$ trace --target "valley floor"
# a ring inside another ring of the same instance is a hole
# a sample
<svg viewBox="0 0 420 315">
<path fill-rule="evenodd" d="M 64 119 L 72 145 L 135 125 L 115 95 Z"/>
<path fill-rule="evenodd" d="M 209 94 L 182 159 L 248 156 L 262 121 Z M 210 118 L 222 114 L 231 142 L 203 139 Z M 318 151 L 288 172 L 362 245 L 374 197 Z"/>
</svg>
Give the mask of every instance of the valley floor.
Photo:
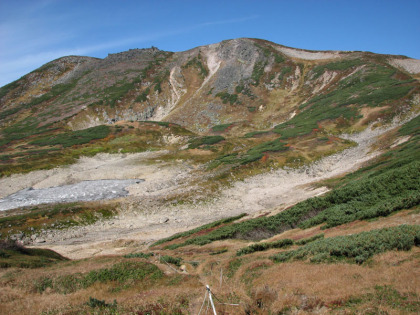
<svg viewBox="0 0 420 315">
<path fill-rule="evenodd" d="M 360 133 L 345 137 L 356 142 L 356 146 L 331 156 L 326 157 L 308 166 L 298 169 L 281 169 L 250 177 L 242 181 L 233 182 L 231 187 L 224 189 L 221 193 L 205 202 L 201 201 L 182 204 L 175 202 L 167 203 L 164 198 L 170 194 L 182 193 L 191 189 L 198 195 L 205 196 L 207 191 L 199 187 L 191 187 L 191 182 L 197 177 L 194 167 L 186 161 L 165 162 L 158 159 L 164 152 L 151 152 L 132 154 L 119 154 L 115 155 L 101 154 L 91 158 L 82 158 L 75 165 L 44 171 L 38 171 L 22 175 L 15 175 L 0 180 L 1 193 L 2 197 L 23 188 L 44 188 L 68 184 L 83 180 L 143 178 L 145 182 L 127 187 L 130 196 L 118 200 L 121 209 L 119 215 L 109 220 L 100 221 L 93 225 L 83 226 L 62 231 L 55 231 L 54 236 L 38 246 L 52 249 L 67 257 L 74 259 L 107 254 L 125 253 L 130 250 L 129 245 L 134 241 L 147 245 L 161 238 L 217 220 L 224 217 L 246 213 L 250 214 L 247 218 L 269 213 L 273 214 L 310 197 L 322 194 L 329 190 L 325 187 L 315 187 L 318 181 L 341 175 L 356 169 L 365 162 L 379 154 L 379 150 L 372 150 L 372 146 L 379 136 L 390 130 L 393 126 L 385 128 L 367 129 Z"/>
</svg>

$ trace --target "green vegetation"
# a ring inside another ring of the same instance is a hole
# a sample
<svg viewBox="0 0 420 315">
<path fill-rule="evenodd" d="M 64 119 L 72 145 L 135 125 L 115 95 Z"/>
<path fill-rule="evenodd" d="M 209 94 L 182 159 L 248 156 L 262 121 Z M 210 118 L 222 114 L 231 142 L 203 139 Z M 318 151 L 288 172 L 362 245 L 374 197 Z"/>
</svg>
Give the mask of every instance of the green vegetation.
<svg viewBox="0 0 420 315">
<path fill-rule="evenodd" d="M 208 71 L 207 69 L 202 62 L 202 59 L 201 54 L 198 54 L 198 57 L 195 57 L 187 62 L 184 66 L 184 68 L 193 67 L 197 68 L 200 72 L 200 76 L 203 78 L 204 78 L 208 75 Z"/>
<path fill-rule="evenodd" d="M 235 124 L 233 123 L 229 123 L 225 124 L 220 124 L 212 127 L 212 131 L 215 132 L 223 132 L 225 131 L 233 125 Z"/>
<path fill-rule="evenodd" d="M 357 59 L 348 60 L 345 60 L 326 64 L 317 66 L 312 69 L 313 77 L 313 79 L 315 79 L 322 75 L 326 70 L 335 71 L 343 71 L 359 66 L 363 64 L 361 60 Z"/>
<path fill-rule="evenodd" d="M 271 242 L 262 242 L 250 245 L 250 246 L 242 248 L 241 249 L 237 251 L 236 255 L 239 256 L 253 253 L 259 251 L 265 251 L 269 249 L 276 248 L 286 248 L 294 244 L 293 240 L 289 239 L 282 239 L 277 241 Z"/>
<path fill-rule="evenodd" d="M 404 125 L 399 129 L 399 133 L 402 135 L 408 135 L 419 136 L 420 134 L 420 116 L 417 116 L 410 121 Z"/>
<path fill-rule="evenodd" d="M 266 65 L 266 63 L 261 61 L 259 61 L 255 63 L 251 77 L 251 79 L 255 82 L 251 83 L 255 86 L 258 86 L 262 77 L 264 73 L 264 69 Z"/>
<path fill-rule="evenodd" d="M 416 314 L 420 313 L 420 305 L 419 298 L 416 293 L 404 293 L 402 294 L 392 287 L 387 285 L 383 286 L 378 285 L 374 287 L 374 292 L 361 295 L 362 296 L 351 297 L 346 303 L 343 308 L 345 309 L 350 308 L 355 314 L 355 306 L 368 302 L 374 305 L 385 305 L 392 308 L 404 312 L 402 313 L 411 312 Z M 376 306 L 371 309 L 373 313 L 380 314 L 382 310 L 378 310 Z"/>
<path fill-rule="evenodd" d="M 22 79 L 19 79 L 7 84 L 0 88 L 0 100 L 10 92 L 18 87 L 19 87 L 19 81 Z"/>
<path fill-rule="evenodd" d="M 292 72 L 292 67 L 290 66 L 286 66 L 282 68 L 279 75 L 278 76 L 278 80 L 281 81 L 282 81 L 285 75 Z"/>
<path fill-rule="evenodd" d="M 300 227 L 305 228 L 323 223 L 327 223 L 322 228 L 328 228 L 358 220 L 364 220 L 388 215 L 396 211 L 403 209 L 408 209 L 420 204 L 420 193 L 419 189 L 420 177 L 420 162 L 416 161 L 394 170 L 389 170 L 372 178 L 363 179 L 336 190 L 319 200 L 318 209 L 324 209 L 313 217 L 300 224 Z M 320 205 L 325 202 L 324 206 Z"/>
<path fill-rule="evenodd" d="M 225 140 L 225 138 L 221 136 L 202 136 L 204 137 L 200 137 L 192 139 L 189 141 L 189 145 L 188 148 L 190 149 L 194 149 L 199 147 L 202 145 L 211 145 L 216 144 L 220 142 Z"/>
<path fill-rule="evenodd" d="M 145 253 L 139 252 L 141 253 L 133 253 L 125 255 L 124 254 L 124 258 L 143 258 L 147 259 L 155 255 L 153 254 L 155 253 Z"/>
<path fill-rule="evenodd" d="M 401 225 L 401 226 L 369 231 L 347 236 L 343 236 L 333 237 L 312 242 L 298 249 L 279 253 L 270 258 L 276 262 L 283 262 L 293 260 L 303 260 L 311 257 L 310 261 L 315 263 L 324 262 L 333 262 L 339 260 L 344 260 L 361 264 L 365 262 L 374 255 L 392 250 L 409 250 L 414 246 L 420 246 L 420 226 Z"/>
<path fill-rule="evenodd" d="M 83 134 L 87 131 L 67 132 L 62 135 L 56 135 L 63 130 L 44 129 L 44 135 L 37 138 L 31 136 L 31 145 L 37 144 L 38 139 L 40 145 L 50 145 L 57 143 L 55 147 L 48 146 L 40 150 L 30 150 L 25 144 L 25 149 L 14 153 L 0 155 L 0 176 L 9 175 L 15 173 L 21 173 L 41 169 L 49 169 L 61 165 L 67 165 L 73 163 L 81 156 L 93 156 L 96 154 L 104 152 L 109 153 L 116 153 L 143 152 L 147 150 L 157 150 L 167 145 L 160 141 L 163 135 L 170 133 L 175 135 L 190 136 L 195 135 L 186 129 L 176 124 L 165 122 L 150 122 L 148 121 L 136 128 L 128 126 L 124 126 L 95 127 L 99 129 L 88 130 L 88 134 Z M 82 144 L 92 138 L 96 138 L 99 133 L 100 137 L 106 136 L 95 131 L 106 131 L 105 128 L 111 128 L 107 138 L 99 139 Z M 164 128 L 157 128 L 149 124 L 155 124 Z M 69 145 L 78 144 L 78 146 L 69 147 Z M 18 136 L 24 137 L 28 134 L 23 134 Z M 64 148 L 61 144 L 65 144 Z"/>
<path fill-rule="evenodd" d="M 55 136 L 44 137 L 33 141 L 29 144 L 46 146 L 49 145 L 60 145 L 64 147 L 64 148 L 73 146 L 74 145 L 79 145 L 83 144 L 88 143 L 93 140 L 102 139 L 108 136 L 110 132 L 110 127 L 105 125 L 99 125 L 101 126 L 92 127 L 87 129 L 62 133 Z"/>
<path fill-rule="evenodd" d="M 239 85 L 235 87 L 235 91 L 238 95 L 239 94 L 244 90 L 244 86 L 243 85 Z"/>
<path fill-rule="evenodd" d="M 159 279 L 163 277 L 163 272 L 156 266 L 150 263 L 139 261 L 128 261 L 126 262 L 118 263 L 108 268 L 93 270 L 87 273 L 79 273 L 60 276 L 52 279 L 50 278 L 43 277 L 37 280 L 34 285 L 38 292 L 42 293 L 48 286 L 57 293 L 66 294 L 90 287 L 96 283 L 104 283 L 115 282 L 119 284 L 133 285 L 135 281 L 141 281 L 147 279 Z"/>
<path fill-rule="evenodd" d="M 232 278 L 241 265 L 242 265 L 243 261 L 241 258 L 236 258 L 238 259 L 231 260 L 229 263 L 227 272 L 226 276 L 229 278 Z"/>
<path fill-rule="evenodd" d="M 277 53 L 273 56 L 275 57 L 275 62 L 277 63 L 281 63 L 285 61 L 285 58 L 281 55 Z"/>
<path fill-rule="evenodd" d="M 46 93 L 39 97 L 33 99 L 25 106 L 29 107 L 32 107 L 37 105 L 43 102 L 48 101 L 58 96 L 66 93 L 73 89 L 77 84 L 79 80 L 73 80 L 73 81 L 67 84 L 58 84 L 52 87 L 50 91 Z"/>
<path fill-rule="evenodd" d="M 318 234 L 314 236 L 313 237 L 301 239 L 295 242 L 296 245 L 305 245 L 316 240 L 322 239 L 324 238 L 324 234 Z"/>
<path fill-rule="evenodd" d="M 0 112 L 0 120 L 2 120 L 18 112 L 24 108 L 26 107 L 24 106 L 20 106 L 6 110 L 2 110 L 4 111 Z"/>
<path fill-rule="evenodd" d="M 147 88 L 136 98 L 136 102 L 145 102 L 147 100 L 147 96 L 148 96 L 150 92 L 150 88 Z"/>
<path fill-rule="evenodd" d="M 13 241 L 9 240 L 0 240 L 0 268 L 8 268 L 12 267 L 23 268 L 40 268 L 68 259 L 51 250 L 45 249 L 26 248 L 23 246 Z"/>
<path fill-rule="evenodd" d="M 11 142 L 16 140 L 20 140 L 31 136 L 47 132 L 52 130 L 50 125 L 46 125 L 39 127 L 39 121 L 33 117 L 29 117 L 15 124 L 5 128 L 2 131 L 3 135 L 3 139 L 0 139 L 0 145 L 5 145 Z"/>
<path fill-rule="evenodd" d="M 252 138 L 256 136 L 265 135 L 269 133 L 269 131 L 256 131 L 252 132 L 246 133 L 244 137 L 247 138 Z"/>
<path fill-rule="evenodd" d="M 114 216 L 115 207 L 111 206 L 101 205 L 101 207 L 89 206 L 82 203 L 66 203 L 68 204 L 45 205 L 38 206 L 28 209 L 23 214 L 7 216 L 0 218 L 0 231 L 3 237 L 16 233 L 21 232 L 27 235 L 33 234 L 42 228 L 54 227 L 56 229 L 63 229 L 68 227 L 92 224 L 101 219 L 108 219 Z"/>
<path fill-rule="evenodd" d="M 281 142 L 279 138 L 274 140 L 270 141 L 259 144 L 255 146 L 250 149 L 245 153 L 241 155 L 236 153 L 224 155 L 216 159 L 209 164 L 208 168 L 214 168 L 222 164 L 234 164 L 243 165 L 259 160 L 263 157 L 265 153 L 270 152 L 277 152 L 286 151 L 289 147 L 285 147 L 286 143 Z"/>
<path fill-rule="evenodd" d="M 223 253 L 228 252 L 228 249 L 225 248 L 214 252 L 211 252 L 210 255 L 218 255 Z"/>
<path fill-rule="evenodd" d="M 89 301 L 85 304 L 92 308 L 98 308 L 102 309 L 107 308 L 115 308 L 117 307 L 117 303 L 116 300 L 111 304 L 105 302 L 105 300 L 99 300 L 95 298 L 91 297 L 89 297 Z"/>
<path fill-rule="evenodd" d="M 162 239 L 154 243 L 152 246 L 156 246 L 179 238 L 187 237 L 199 232 L 206 230 L 211 229 L 215 227 L 235 221 L 247 215 L 244 213 L 237 216 L 230 217 L 216 221 L 213 222 L 199 227 L 191 230 L 176 234 L 167 238 Z"/>
<path fill-rule="evenodd" d="M 179 267 L 181 264 L 182 260 L 181 258 L 173 257 L 168 255 L 164 255 L 160 257 L 160 262 L 165 263 L 172 264 Z"/>
<path fill-rule="evenodd" d="M 371 219 L 376 217 L 385 216 L 402 209 L 408 209 L 420 203 L 419 185 L 420 181 L 420 161 L 410 162 L 410 157 L 406 157 L 406 161 L 397 159 L 398 162 L 391 162 L 385 167 L 382 161 L 380 169 L 364 169 L 364 175 L 355 180 L 356 174 L 350 175 L 345 186 L 336 189 L 322 196 L 308 199 L 274 216 L 253 219 L 219 228 L 211 231 L 207 234 L 198 236 L 181 244 L 177 244 L 177 247 L 193 244 L 202 245 L 218 240 L 233 238 L 252 239 L 261 239 L 270 237 L 296 227 L 305 228 L 326 222 L 323 228 L 336 226 L 356 220 Z M 418 154 L 418 146 L 413 149 Z M 232 155 L 231 159 L 236 158 Z"/>
<path fill-rule="evenodd" d="M 122 80 L 111 86 L 104 89 L 104 101 L 106 105 L 111 105 L 109 106 L 114 107 L 127 93 L 135 88 L 135 84 L 139 83 L 140 78 L 137 78 L 130 82 L 123 80 Z"/>
<path fill-rule="evenodd" d="M 235 104 L 239 102 L 237 94 L 230 94 L 227 92 L 220 92 L 216 94 L 216 97 L 222 98 L 223 104 L 227 104 L 229 101 L 230 105 L 231 105 Z"/>
<path fill-rule="evenodd" d="M 299 107 L 304 110 L 290 120 L 275 127 L 274 131 L 280 134 L 282 139 L 306 135 L 310 133 L 318 127 L 318 122 L 325 120 L 334 120 L 338 118 L 342 119 L 341 125 L 336 128 L 341 128 L 346 127 L 349 121 L 353 121 L 360 118 L 357 107 L 352 105 L 356 105 L 379 106 L 386 102 L 402 98 L 407 95 L 410 90 L 414 88 L 412 81 L 394 79 L 395 70 L 387 67 L 374 64 L 368 64 L 365 68 L 340 81 L 337 88 L 328 93 L 319 95 L 314 97 Z"/>
<path fill-rule="evenodd" d="M 155 83 L 154 87 L 154 91 L 156 91 L 159 93 L 163 92 L 162 91 L 161 84 L 168 78 L 170 74 L 169 70 L 167 70 L 163 72 L 156 76 L 153 82 Z"/>
</svg>

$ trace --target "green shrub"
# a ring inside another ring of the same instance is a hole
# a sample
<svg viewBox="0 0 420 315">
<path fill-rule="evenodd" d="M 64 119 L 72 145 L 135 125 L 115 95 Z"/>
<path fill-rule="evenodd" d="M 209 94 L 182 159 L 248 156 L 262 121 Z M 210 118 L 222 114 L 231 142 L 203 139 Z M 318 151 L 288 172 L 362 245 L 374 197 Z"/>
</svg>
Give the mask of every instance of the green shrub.
<svg viewBox="0 0 420 315">
<path fill-rule="evenodd" d="M 75 80 L 70 83 L 66 84 L 58 84 L 52 87 L 50 91 L 46 93 L 39 97 L 37 97 L 31 100 L 26 106 L 29 107 L 33 107 L 43 102 L 48 101 L 58 96 L 68 92 L 73 89 L 76 85 L 78 81 L 79 80 Z"/>
<path fill-rule="evenodd" d="M 162 72 L 157 76 L 156 76 L 153 82 L 155 83 L 154 87 L 154 91 L 156 91 L 159 93 L 163 92 L 162 91 L 161 84 L 168 78 L 170 74 L 169 70 L 167 70 Z"/>
<path fill-rule="evenodd" d="M 227 129 L 233 125 L 233 123 L 226 123 L 228 124 L 223 124 L 217 125 L 212 127 L 212 131 L 215 132 L 223 132 L 227 130 Z"/>
<path fill-rule="evenodd" d="M 286 66 L 282 68 L 279 75 L 278 76 L 278 80 L 281 81 L 282 81 L 285 75 L 292 72 L 292 67 L 288 66 Z"/>
<path fill-rule="evenodd" d="M 184 68 L 193 67 L 197 68 L 200 72 L 201 77 L 204 78 L 208 75 L 208 71 L 207 69 L 202 62 L 201 54 L 199 54 L 198 57 L 195 57 L 187 62 L 183 67 Z"/>
<path fill-rule="evenodd" d="M 228 251 L 228 249 L 224 248 L 226 249 L 223 249 L 213 252 L 210 253 L 210 255 L 218 255 L 224 253 Z"/>
<path fill-rule="evenodd" d="M 324 238 L 324 234 L 318 234 L 314 236 L 313 237 L 301 239 L 295 242 L 296 245 L 306 245 L 306 244 L 314 241 L 319 239 L 323 239 Z"/>
<path fill-rule="evenodd" d="M 152 244 L 152 246 L 156 246 L 160 244 L 174 240 L 183 237 L 187 237 L 198 232 L 216 227 L 223 224 L 229 223 L 233 221 L 237 220 L 245 216 L 246 214 L 244 213 L 237 216 L 231 217 L 230 217 L 213 222 L 199 227 L 191 230 L 179 233 L 167 238 L 162 239 Z"/>
<path fill-rule="evenodd" d="M 216 167 L 221 164 L 236 164 L 243 165 L 259 160 L 263 157 L 265 153 L 270 152 L 279 152 L 288 150 L 288 147 L 285 147 L 286 143 L 280 141 L 280 139 L 276 139 L 271 141 L 270 141 L 259 144 L 255 146 L 250 149 L 245 153 L 240 155 L 236 153 L 221 156 L 210 163 L 209 167 L 212 168 Z"/>
<path fill-rule="evenodd" d="M 153 254 L 155 253 L 143 253 L 139 252 L 141 253 L 133 253 L 125 255 L 124 254 L 124 258 L 143 258 L 147 259 L 155 255 Z"/>
<path fill-rule="evenodd" d="M 216 144 L 226 139 L 222 136 L 202 136 L 204 137 L 200 137 L 192 139 L 189 141 L 189 145 L 188 148 L 190 149 L 194 149 L 199 147 L 202 145 L 211 145 Z"/>
<path fill-rule="evenodd" d="M 163 272 L 156 266 L 150 263 L 139 261 L 129 261 L 127 262 L 118 263 L 108 268 L 93 270 L 84 274 L 79 273 L 62 276 L 53 279 L 53 283 L 52 288 L 57 292 L 65 294 L 74 292 L 80 289 L 84 289 L 89 287 L 96 283 L 117 282 L 121 284 L 126 283 L 133 283 L 133 281 L 139 281 L 147 278 L 152 279 L 158 279 L 163 276 Z"/>
<path fill-rule="evenodd" d="M 229 102 L 232 105 L 236 103 L 238 103 L 238 95 L 236 94 L 230 94 L 227 92 L 220 92 L 216 94 L 216 97 L 218 97 L 222 99 L 224 105 L 225 104 Z"/>
<path fill-rule="evenodd" d="M 283 262 L 295 259 L 302 260 L 312 257 L 310 262 L 330 262 L 344 259 L 351 262 L 362 264 L 371 257 L 376 254 L 392 250 L 409 250 L 414 246 L 420 246 L 420 226 L 400 225 L 402 226 L 380 229 L 347 236 L 341 236 L 318 240 L 307 244 L 299 249 L 286 252 L 282 252 L 271 257 L 274 262 Z"/>
<path fill-rule="evenodd" d="M 399 80 L 394 78 L 395 70 L 387 67 L 371 63 L 367 63 L 365 68 L 341 80 L 335 88 L 324 94 L 319 94 L 300 106 L 301 112 L 288 121 L 275 127 L 273 131 L 281 134 L 281 138 L 284 139 L 310 134 L 314 129 L 318 128 L 318 122 L 324 120 L 334 120 L 341 118 L 345 121 L 357 120 L 361 117 L 358 112 L 357 106 L 354 105 L 380 106 L 382 103 L 400 99 L 407 95 L 414 87 L 413 81 L 409 80 Z M 330 68 L 334 70 L 354 66 L 360 63 L 359 61 L 346 61 L 322 66 L 322 69 Z"/>
<path fill-rule="evenodd" d="M 145 90 L 136 98 L 136 102 L 145 102 L 147 100 L 147 96 L 148 96 L 150 92 L 150 88 L 146 88 L 146 90 Z"/>
<path fill-rule="evenodd" d="M 110 127 L 105 125 L 99 125 L 101 126 L 92 127 L 87 129 L 63 133 L 55 136 L 44 137 L 40 139 L 30 142 L 31 144 L 36 145 L 40 145 L 44 146 L 49 145 L 61 145 L 64 147 L 70 147 L 74 145 L 79 145 L 88 143 L 93 140 L 102 139 L 108 136 L 110 132 Z"/>
<path fill-rule="evenodd" d="M 293 240 L 289 239 L 283 239 L 273 242 L 262 242 L 250 245 L 250 246 L 239 249 L 236 254 L 238 256 L 249 254 L 252 253 L 259 251 L 265 251 L 269 249 L 276 248 L 285 248 L 290 246 L 294 244 Z"/>
<path fill-rule="evenodd" d="M 169 263 L 169 264 L 173 264 L 179 267 L 181 264 L 182 260 L 181 258 L 173 257 L 168 255 L 164 255 L 160 257 L 160 262 Z"/>
<path fill-rule="evenodd" d="M 94 308 L 98 307 L 101 308 L 115 308 L 117 307 L 117 303 L 116 300 L 111 304 L 106 303 L 105 300 L 99 300 L 95 298 L 91 297 L 89 297 L 89 301 L 86 303 L 89 307 Z"/>
<path fill-rule="evenodd" d="M 312 71 L 313 75 L 313 79 L 315 79 L 322 75 L 326 70 L 335 71 L 344 71 L 348 69 L 353 68 L 357 66 L 362 65 L 362 61 L 358 59 L 354 59 L 352 60 L 346 60 L 335 62 L 329 63 L 324 65 L 320 65 L 313 68 Z"/>
<path fill-rule="evenodd" d="M 251 78 L 254 82 L 253 83 L 254 86 L 258 86 L 262 77 L 264 73 L 264 69 L 266 65 L 266 62 L 259 61 L 254 64 L 254 66 L 253 71 L 251 77 Z"/>
</svg>

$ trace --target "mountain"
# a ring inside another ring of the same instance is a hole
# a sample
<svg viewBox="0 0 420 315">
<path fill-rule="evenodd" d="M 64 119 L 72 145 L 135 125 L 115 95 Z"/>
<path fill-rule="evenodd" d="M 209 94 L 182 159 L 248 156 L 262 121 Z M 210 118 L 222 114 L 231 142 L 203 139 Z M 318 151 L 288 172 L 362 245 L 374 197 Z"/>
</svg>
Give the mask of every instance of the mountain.
<svg viewBox="0 0 420 315">
<path fill-rule="evenodd" d="M 67 134 L 103 124 L 112 125 L 122 121 L 162 121 L 179 125 L 199 135 L 211 135 L 218 131 L 231 136 L 261 137 L 265 135 L 277 135 L 282 141 L 323 132 L 328 134 L 361 130 L 370 123 L 379 119 L 388 120 L 409 110 L 412 103 L 418 104 L 420 61 L 401 56 L 381 55 L 367 52 L 311 51 L 286 47 L 263 40 L 242 38 L 199 47 L 183 52 L 166 52 L 153 47 L 149 49 L 135 49 L 111 55 L 103 59 L 73 56 L 60 58 L 49 63 L 0 89 L 0 144 L 4 152 L 17 153 L 17 146 L 30 151 L 38 150 L 46 138 L 63 133 Z"/>
<path fill-rule="evenodd" d="M 366 314 L 419 314 L 419 287 L 416 282 L 420 249 L 420 61 L 401 56 L 383 55 L 368 52 L 312 51 L 287 47 L 259 39 L 241 38 L 174 53 L 155 48 L 130 50 L 101 59 L 75 56 L 64 57 L 51 62 L 0 89 L 0 211 L 0 314 L 39 313 L 175 314 L 198 313 L 207 302 L 206 283 L 211 288 L 218 313 L 228 314 Z"/>
</svg>

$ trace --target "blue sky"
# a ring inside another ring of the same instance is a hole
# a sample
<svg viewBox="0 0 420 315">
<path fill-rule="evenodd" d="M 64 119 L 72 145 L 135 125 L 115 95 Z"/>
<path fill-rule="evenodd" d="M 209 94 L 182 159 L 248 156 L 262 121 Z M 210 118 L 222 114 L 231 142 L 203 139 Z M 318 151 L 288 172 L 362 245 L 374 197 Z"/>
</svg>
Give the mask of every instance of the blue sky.
<svg viewBox="0 0 420 315">
<path fill-rule="evenodd" d="M 420 0 L 299 0 L 257 1 L 215 0 L 201 1 L 121 0 L 117 1 L 99 0 L 0 0 L 0 87 L 54 59 L 68 55 L 82 55 L 103 58 L 109 53 L 119 52 L 133 48 L 144 48 L 155 46 L 163 50 L 180 51 L 233 38 L 244 37 L 261 38 L 292 47 L 316 50 L 357 50 L 391 54 L 401 54 L 420 60 Z"/>
</svg>

